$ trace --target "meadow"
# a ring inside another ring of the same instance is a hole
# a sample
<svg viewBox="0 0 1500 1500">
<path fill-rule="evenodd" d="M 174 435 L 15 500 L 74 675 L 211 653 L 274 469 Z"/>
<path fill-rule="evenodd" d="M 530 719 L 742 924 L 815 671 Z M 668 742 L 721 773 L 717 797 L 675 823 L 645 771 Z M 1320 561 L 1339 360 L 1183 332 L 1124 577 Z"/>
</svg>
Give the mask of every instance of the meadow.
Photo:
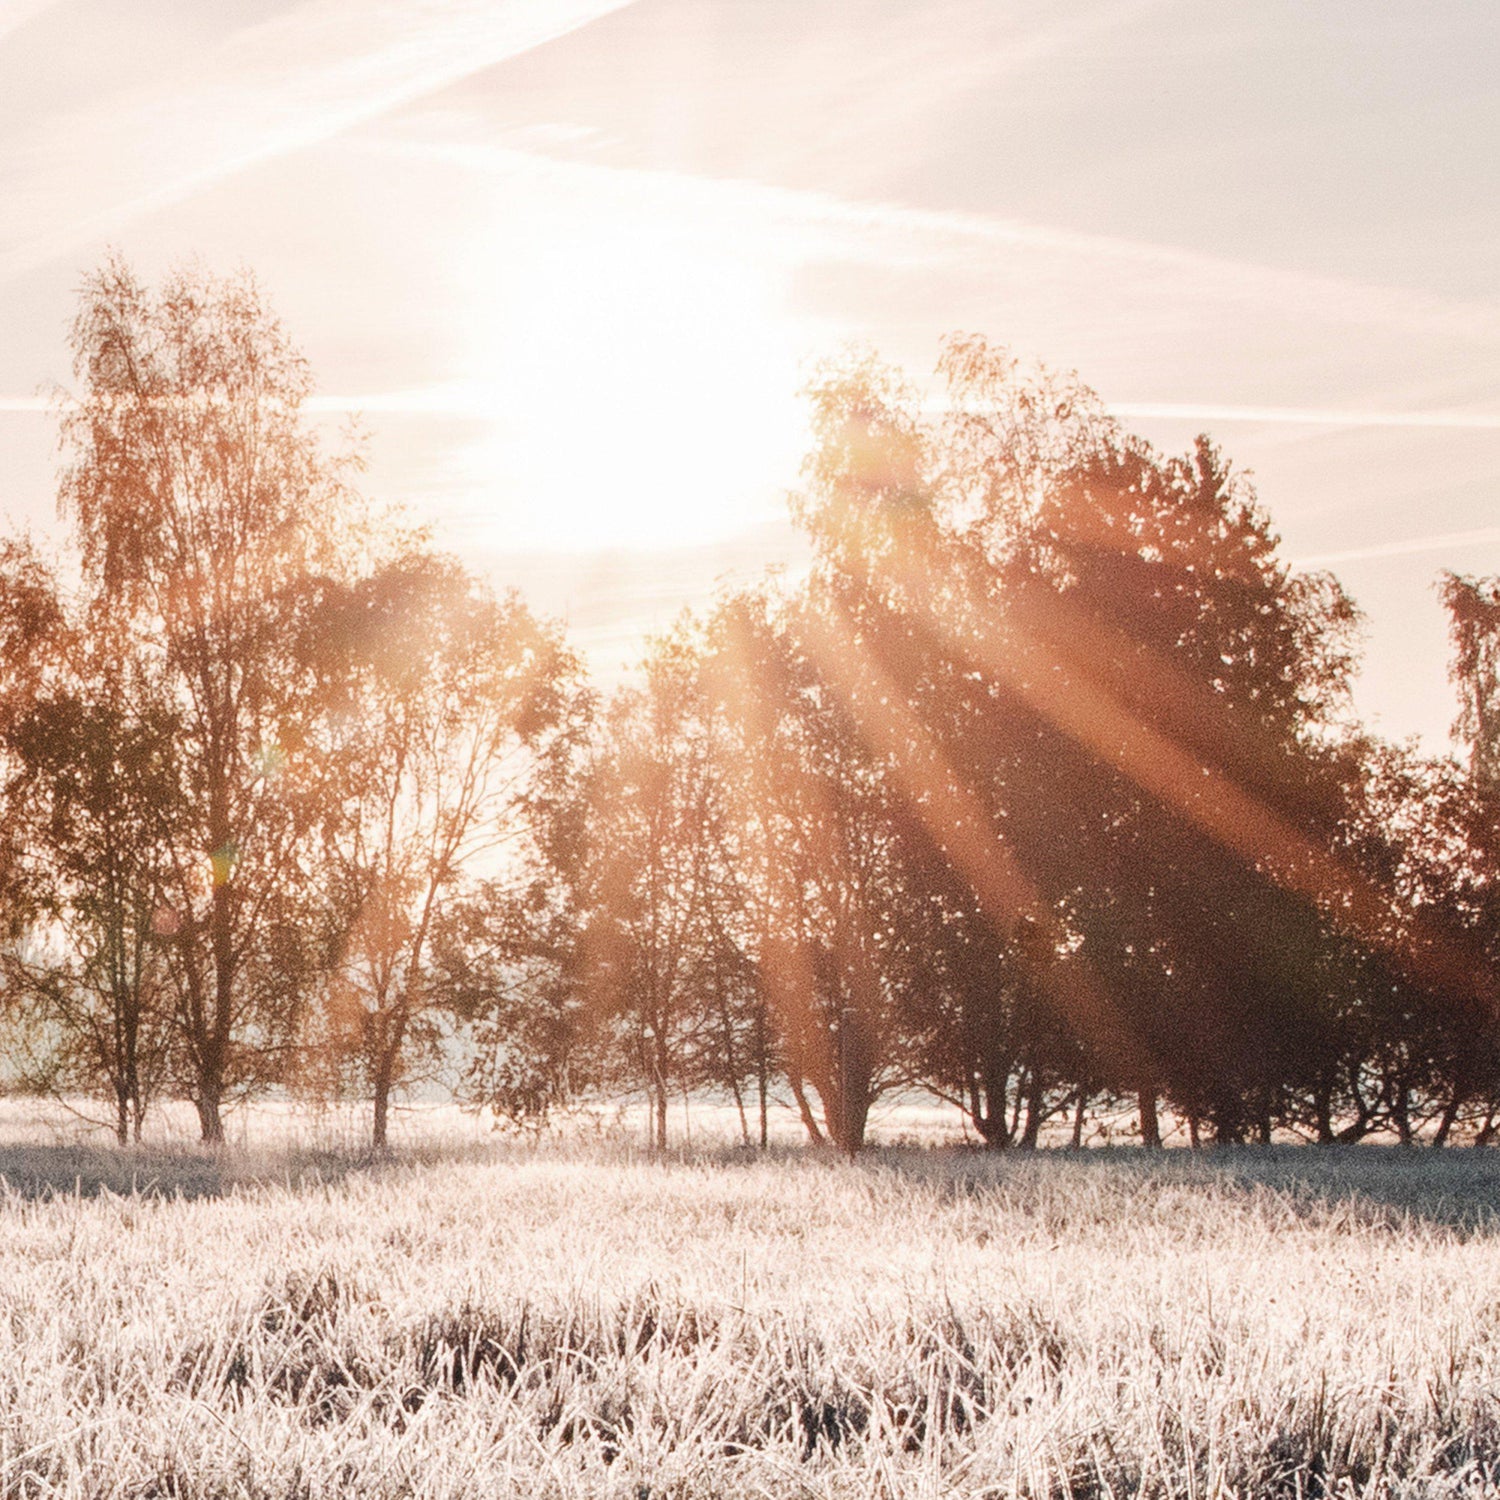
<svg viewBox="0 0 1500 1500">
<path fill-rule="evenodd" d="M 853 1163 L 780 1145 L 767 1157 L 713 1144 L 656 1158 L 617 1138 L 509 1143 L 471 1134 L 409 1138 L 386 1158 L 287 1138 L 208 1155 L 160 1144 L 126 1152 L 35 1136 L 0 1145 L 0 1497 L 620 1496 L 632 1500 L 702 1497 L 1469 1495 L 1500 1489 L 1500 1161 L 1488 1153 L 1359 1148 L 1009 1154 L 884 1145 Z"/>
</svg>

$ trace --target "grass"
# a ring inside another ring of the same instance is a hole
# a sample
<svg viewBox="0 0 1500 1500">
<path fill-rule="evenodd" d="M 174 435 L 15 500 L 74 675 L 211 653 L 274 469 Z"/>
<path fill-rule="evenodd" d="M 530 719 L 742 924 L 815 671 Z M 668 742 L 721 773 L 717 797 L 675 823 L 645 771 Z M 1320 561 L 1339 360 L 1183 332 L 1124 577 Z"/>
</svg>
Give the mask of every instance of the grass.
<svg viewBox="0 0 1500 1500">
<path fill-rule="evenodd" d="M 409 1147 L 391 1161 L 289 1145 L 206 1157 L 165 1147 L 127 1153 L 31 1141 L 0 1152 L 0 1496 L 542 1496 L 699 1497 L 1471 1495 L 1500 1488 L 1500 1162 L 1485 1154 L 1385 1150 L 1051 1154 L 1001 1159 L 957 1151 L 881 1149 L 855 1165 L 787 1150 L 765 1159 L 719 1149 L 657 1162 L 610 1142 L 524 1148 L 471 1140 Z"/>
</svg>

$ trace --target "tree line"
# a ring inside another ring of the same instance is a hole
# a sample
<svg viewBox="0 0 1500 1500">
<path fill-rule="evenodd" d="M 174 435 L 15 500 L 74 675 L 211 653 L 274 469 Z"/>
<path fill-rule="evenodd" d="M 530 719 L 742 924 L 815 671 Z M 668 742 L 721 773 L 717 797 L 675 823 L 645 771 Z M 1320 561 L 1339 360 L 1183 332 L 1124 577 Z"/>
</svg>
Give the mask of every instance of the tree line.
<svg viewBox="0 0 1500 1500">
<path fill-rule="evenodd" d="M 21 537 L 0 544 L 0 1064 L 16 1088 L 103 1101 L 122 1144 L 161 1098 L 191 1099 L 206 1142 L 221 1142 L 230 1103 L 267 1088 L 369 1099 L 374 1143 L 384 1145 L 393 1096 L 457 1056 L 462 1101 L 532 1122 L 584 1096 L 636 1092 L 650 1101 L 653 1141 L 665 1146 L 672 1098 L 708 1088 L 733 1101 L 746 1142 L 765 1144 L 772 1101 L 793 1103 L 810 1139 L 857 1151 L 877 1100 L 917 1088 L 954 1104 L 986 1145 L 1031 1147 L 1058 1121 L 1078 1145 L 1100 1111 L 1133 1108 L 1141 1141 L 1159 1145 L 1164 1106 L 1199 1140 L 1493 1139 L 1500 1117 L 1496 877 L 1500 869 L 1500 582 L 1445 575 L 1463 760 L 1381 742 L 1351 712 L 1360 616 L 1334 576 L 1291 569 L 1251 488 L 1206 438 L 1170 457 L 1123 430 L 1079 379 L 1027 366 L 977 337 L 945 342 L 936 405 L 871 356 L 827 366 L 809 389 L 814 437 L 793 511 L 811 546 L 810 568 L 726 593 L 655 641 L 632 681 L 603 699 L 559 626 L 491 590 L 415 526 L 360 496 L 355 457 L 328 453 L 304 414 L 312 377 L 252 281 L 181 272 L 153 290 L 116 258 L 85 280 L 71 336 L 76 392 L 63 406 L 60 504 L 71 542 L 52 557 Z"/>
</svg>

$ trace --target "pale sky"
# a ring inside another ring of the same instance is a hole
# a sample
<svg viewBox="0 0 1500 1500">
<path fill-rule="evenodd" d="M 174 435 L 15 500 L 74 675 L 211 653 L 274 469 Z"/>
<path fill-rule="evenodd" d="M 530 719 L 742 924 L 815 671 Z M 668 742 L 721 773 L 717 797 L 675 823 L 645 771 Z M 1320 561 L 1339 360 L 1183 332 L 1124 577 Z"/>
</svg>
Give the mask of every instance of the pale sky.
<svg viewBox="0 0 1500 1500">
<path fill-rule="evenodd" d="M 0 0 L 0 506 L 17 524 L 52 526 L 54 423 L 37 398 L 68 377 L 65 333 L 79 280 L 113 244 L 149 276 L 191 257 L 216 270 L 253 267 L 314 368 L 329 421 L 358 408 L 371 439 L 367 488 L 432 520 L 444 542 L 568 620 L 608 675 L 686 600 L 796 553 L 782 505 L 806 439 L 796 392 L 813 361 L 856 339 L 926 377 L 945 331 L 973 331 L 1080 374 L 1136 429 L 1173 450 L 1205 428 L 1254 479 L 1292 557 L 1333 566 L 1370 618 L 1360 705 L 1385 734 L 1443 740 L 1452 711 L 1437 571 L 1500 572 L 1500 171 L 1500 9 L 1488 0 L 1033 0 Z"/>
</svg>

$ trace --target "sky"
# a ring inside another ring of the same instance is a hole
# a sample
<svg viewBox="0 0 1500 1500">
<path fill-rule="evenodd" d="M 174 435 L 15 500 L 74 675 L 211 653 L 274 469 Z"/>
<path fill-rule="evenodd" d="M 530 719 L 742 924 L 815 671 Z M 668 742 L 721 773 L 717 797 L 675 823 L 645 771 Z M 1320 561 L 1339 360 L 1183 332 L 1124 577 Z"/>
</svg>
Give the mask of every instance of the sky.
<svg viewBox="0 0 1500 1500">
<path fill-rule="evenodd" d="M 354 411 L 367 438 L 366 489 L 430 521 L 442 543 L 567 622 L 607 679 L 683 604 L 800 554 L 784 508 L 808 436 L 798 392 L 821 360 L 856 342 L 928 379 L 945 332 L 970 331 L 1082 376 L 1129 426 L 1171 451 L 1206 430 L 1253 479 L 1292 560 L 1335 569 L 1368 618 L 1358 706 L 1382 733 L 1443 745 L 1453 712 L 1438 572 L 1500 573 L 1500 172 L 1500 9 L 1487 0 L 1033 0 L 0 0 L 0 508 L 13 525 L 53 530 L 57 429 L 47 401 L 70 377 L 65 335 L 81 278 L 113 247 L 151 278 L 189 260 L 221 273 L 251 267 L 317 374 L 319 419 L 335 443 Z"/>
</svg>

